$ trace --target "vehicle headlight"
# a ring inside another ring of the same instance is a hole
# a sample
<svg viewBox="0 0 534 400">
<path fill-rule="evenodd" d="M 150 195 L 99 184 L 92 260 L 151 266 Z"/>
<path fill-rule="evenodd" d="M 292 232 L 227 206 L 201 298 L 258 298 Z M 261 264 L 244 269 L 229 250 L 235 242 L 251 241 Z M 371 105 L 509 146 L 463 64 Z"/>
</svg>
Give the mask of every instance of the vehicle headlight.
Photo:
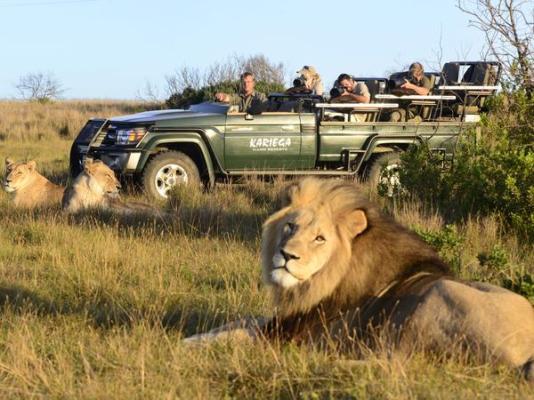
<svg viewBox="0 0 534 400">
<path fill-rule="evenodd" d="M 143 139 L 147 132 L 147 129 L 143 127 L 135 127 L 137 128 L 125 129 L 121 129 L 117 130 L 116 143 L 119 144 L 136 144 Z"/>
</svg>

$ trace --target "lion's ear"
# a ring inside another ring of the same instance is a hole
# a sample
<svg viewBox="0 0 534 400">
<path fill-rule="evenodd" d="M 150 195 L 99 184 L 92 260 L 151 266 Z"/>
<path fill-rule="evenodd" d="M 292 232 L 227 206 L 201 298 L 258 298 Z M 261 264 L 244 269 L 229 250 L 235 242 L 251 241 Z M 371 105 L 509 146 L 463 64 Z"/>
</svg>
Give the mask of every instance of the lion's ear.
<svg viewBox="0 0 534 400">
<path fill-rule="evenodd" d="M 280 205 L 280 209 L 284 208 L 288 206 L 292 203 L 294 196 L 297 192 L 299 186 L 297 182 L 295 182 L 289 185 L 281 192 L 279 201 Z"/>
<path fill-rule="evenodd" d="M 365 212 L 360 209 L 351 212 L 347 215 L 343 215 L 343 224 L 345 225 L 348 232 L 351 238 L 353 238 L 360 234 L 366 230 L 368 226 L 367 218 Z"/>
<path fill-rule="evenodd" d="M 92 158 L 85 158 L 83 164 L 84 171 L 85 171 L 88 173 L 92 172 L 93 160 Z"/>
<path fill-rule="evenodd" d="M 5 165 L 7 168 L 11 167 L 11 166 L 16 163 L 10 158 L 8 156 L 5 160 Z"/>
<path fill-rule="evenodd" d="M 91 158 L 85 158 L 83 161 L 84 168 L 87 165 L 89 165 L 93 163 L 93 159 Z"/>
<path fill-rule="evenodd" d="M 31 160 L 27 162 L 27 165 L 30 171 L 32 171 L 36 169 L 36 162 L 35 160 Z"/>
</svg>

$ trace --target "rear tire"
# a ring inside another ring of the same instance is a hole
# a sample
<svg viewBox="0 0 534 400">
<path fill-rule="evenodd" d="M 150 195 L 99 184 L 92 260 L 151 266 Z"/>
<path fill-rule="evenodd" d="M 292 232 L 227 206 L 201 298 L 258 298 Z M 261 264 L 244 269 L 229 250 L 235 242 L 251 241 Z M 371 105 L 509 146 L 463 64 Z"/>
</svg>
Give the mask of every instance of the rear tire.
<svg viewBox="0 0 534 400">
<path fill-rule="evenodd" d="M 199 186 L 201 182 L 198 168 L 192 159 L 184 153 L 177 151 L 168 151 L 159 154 L 152 158 L 147 165 L 144 170 L 142 178 L 142 183 L 145 190 L 151 197 L 161 200 L 166 200 L 170 192 L 175 187 L 179 185 L 186 185 Z"/>
<path fill-rule="evenodd" d="M 400 179 L 400 171 L 402 163 L 399 152 L 391 152 L 378 155 L 372 163 L 369 173 L 369 182 L 374 192 L 386 197 L 395 197 L 402 193 L 403 189 Z"/>
</svg>

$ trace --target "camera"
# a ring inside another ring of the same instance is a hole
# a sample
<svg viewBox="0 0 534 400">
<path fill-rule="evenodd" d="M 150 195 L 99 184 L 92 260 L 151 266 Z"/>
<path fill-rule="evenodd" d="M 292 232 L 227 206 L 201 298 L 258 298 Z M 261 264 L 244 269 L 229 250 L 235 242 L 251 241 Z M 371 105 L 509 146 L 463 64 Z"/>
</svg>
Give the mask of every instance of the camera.
<svg viewBox="0 0 534 400">
<path fill-rule="evenodd" d="M 400 72 L 392 74 L 389 78 L 388 88 L 393 89 L 399 89 L 405 82 L 406 84 L 406 80 L 410 81 L 413 79 L 413 75 L 408 71 L 404 72 Z"/>
<path fill-rule="evenodd" d="M 305 82 L 304 78 L 300 77 L 293 80 L 293 87 L 298 88 L 304 87 L 305 86 Z"/>
<path fill-rule="evenodd" d="M 336 87 L 338 86 L 334 87 L 330 90 L 330 96 L 331 98 L 335 98 L 340 96 L 344 94 L 346 91 L 347 90 L 343 87 Z"/>
</svg>

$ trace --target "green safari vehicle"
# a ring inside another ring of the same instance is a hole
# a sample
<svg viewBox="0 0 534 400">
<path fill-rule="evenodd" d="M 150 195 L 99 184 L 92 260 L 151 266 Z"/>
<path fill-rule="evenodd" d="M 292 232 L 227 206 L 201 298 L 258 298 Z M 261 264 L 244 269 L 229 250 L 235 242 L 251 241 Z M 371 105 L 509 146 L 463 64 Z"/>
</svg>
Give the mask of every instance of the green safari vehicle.
<svg viewBox="0 0 534 400">
<path fill-rule="evenodd" d="M 191 106 L 188 110 L 151 111 L 108 119 L 90 119 L 72 144 L 70 163 L 71 174 L 75 176 L 81 171 L 83 158 L 88 157 L 100 159 L 121 175 L 131 175 L 141 183 L 146 192 L 155 198 L 165 199 L 175 185 L 205 185 L 212 188 L 216 182 L 247 175 L 305 175 L 363 177 L 388 186 L 388 193 L 392 194 L 398 184 L 398 175 L 394 173 L 400 163 L 400 154 L 411 146 L 426 142 L 431 151 L 439 153 L 445 163 L 452 159 L 456 142 L 462 131 L 476 124 L 482 100 L 493 93 L 497 87 L 485 85 L 470 85 L 460 82 L 442 81 L 431 96 L 405 98 L 386 93 L 375 94 L 370 104 L 331 104 L 313 96 L 270 95 L 270 111 L 255 115 L 236 112 L 232 107 L 219 103 L 203 103 Z M 418 112 L 417 118 L 393 122 L 388 121 L 388 114 L 400 108 L 414 109 Z"/>
</svg>

